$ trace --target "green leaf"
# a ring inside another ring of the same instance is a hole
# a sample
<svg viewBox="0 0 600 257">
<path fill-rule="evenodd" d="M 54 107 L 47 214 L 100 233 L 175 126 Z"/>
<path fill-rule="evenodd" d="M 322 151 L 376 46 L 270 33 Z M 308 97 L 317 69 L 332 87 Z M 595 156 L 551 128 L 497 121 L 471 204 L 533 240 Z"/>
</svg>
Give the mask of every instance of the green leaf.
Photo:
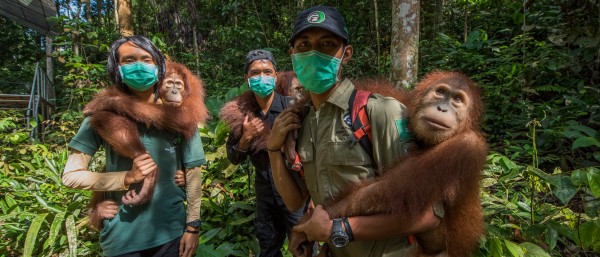
<svg viewBox="0 0 600 257">
<path fill-rule="evenodd" d="M 240 225 L 251 221 L 254 220 L 255 216 L 256 215 L 248 215 L 250 216 L 244 218 L 233 220 L 230 224 L 235 226 L 236 225 Z"/>
<path fill-rule="evenodd" d="M 65 224 L 66 230 L 69 249 L 69 257 L 73 257 L 77 255 L 77 227 L 75 223 L 75 219 L 73 215 L 69 215 L 66 220 Z"/>
<path fill-rule="evenodd" d="M 576 186 L 588 185 L 588 181 L 587 172 L 582 169 L 579 169 L 577 170 L 572 171 L 571 178 L 571 183 Z"/>
<path fill-rule="evenodd" d="M 594 159 L 598 161 L 600 161 L 600 152 L 594 152 L 593 155 Z"/>
<path fill-rule="evenodd" d="M 594 197 L 599 197 L 600 195 L 600 169 L 594 168 L 590 168 L 587 175 L 591 193 Z"/>
<path fill-rule="evenodd" d="M 47 209 L 51 211 L 56 213 L 60 213 L 61 211 L 61 210 L 51 206 L 42 198 L 38 195 L 36 194 L 35 196 L 38 202 Z"/>
<path fill-rule="evenodd" d="M 548 228 L 545 234 L 545 241 L 551 249 L 554 249 L 556 246 L 558 238 L 558 232 L 554 229 L 552 228 Z"/>
<path fill-rule="evenodd" d="M 23 256 L 27 257 L 31 257 L 34 251 L 35 247 L 36 240 L 39 233 L 40 228 L 48 213 L 44 213 L 37 215 L 33 220 L 27 232 L 27 236 L 26 236 L 23 254 Z"/>
<path fill-rule="evenodd" d="M 199 244 L 203 244 L 207 242 L 218 234 L 222 229 L 220 228 L 214 228 L 214 229 L 207 231 L 209 232 L 204 233 L 200 236 L 200 240 Z"/>
<path fill-rule="evenodd" d="M 580 124 L 576 122 L 572 122 L 574 123 L 570 123 L 566 128 L 565 132 L 562 133 L 566 136 L 568 135 L 563 133 L 571 131 L 576 131 L 581 132 L 588 136 L 593 137 L 595 137 L 598 133 L 596 130 L 590 127 Z M 581 103 L 585 104 L 584 102 Z"/>
<path fill-rule="evenodd" d="M 43 249 L 47 249 L 49 247 L 53 247 L 54 244 L 56 240 L 59 236 L 59 232 L 63 223 L 66 212 L 61 212 L 57 214 L 56 214 L 54 219 L 51 225 L 50 231 L 47 239 L 44 244 Z"/>
<path fill-rule="evenodd" d="M 525 242 L 521 244 L 520 244 L 525 250 L 525 252 L 524 257 L 551 257 L 547 252 L 537 245 L 534 244 L 529 242 Z"/>
<path fill-rule="evenodd" d="M 196 251 L 196 257 L 218 257 L 222 256 L 214 247 L 213 245 L 207 245 L 200 243 Z"/>
<path fill-rule="evenodd" d="M 510 253 L 512 257 L 523 257 L 524 255 L 524 253 L 522 247 L 513 242 L 508 240 L 504 240 L 506 247 Z"/>
<path fill-rule="evenodd" d="M 568 203 L 577 192 L 577 188 L 571 183 L 571 179 L 568 177 L 564 175 L 559 175 L 561 176 L 554 176 L 557 177 L 557 181 L 556 185 L 553 186 L 553 194 L 564 204 Z"/>
<path fill-rule="evenodd" d="M 573 150 L 584 147 L 588 147 L 593 146 L 600 147 L 600 141 L 593 137 L 581 137 L 577 139 L 576 139 L 574 143 L 573 142 L 572 150 Z"/>
<path fill-rule="evenodd" d="M 580 226 L 579 231 L 580 240 L 583 245 L 587 247 L 591 247 L 594 243 L 599 242 L 600 238 L 600 224 L 596 221 L 589 221 L 585 223 L 584 223 Z"/>
<path fill-rule="evenodd" d="M 496 238 L 491 238 L 493 239 L 489 240 L 489 255 L 487 256 L 498 257 L 504 257 L 502 245 L 500 239 Z"/>
<path fill-rule="evenodd" d="M 508 172 L 518 167 L 517 166 L 513 161 L 504 156 L 502 156 L 499 161 L 500 165 L 506 173 L 507 172 Z"/>
</svg>

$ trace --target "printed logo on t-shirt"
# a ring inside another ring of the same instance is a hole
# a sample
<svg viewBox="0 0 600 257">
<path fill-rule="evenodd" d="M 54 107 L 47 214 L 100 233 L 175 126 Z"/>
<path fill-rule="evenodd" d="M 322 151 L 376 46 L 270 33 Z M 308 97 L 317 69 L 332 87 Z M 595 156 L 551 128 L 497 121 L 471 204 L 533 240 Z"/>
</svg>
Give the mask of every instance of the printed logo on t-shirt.
<svg viewBox="0 0 600 257">
<path fill-rule="evenodd" d="M 164 150 L 172 154 L 175 153 L 175 147 L 173 146 L 169 147 L 166 147 Z"/>
</svg>

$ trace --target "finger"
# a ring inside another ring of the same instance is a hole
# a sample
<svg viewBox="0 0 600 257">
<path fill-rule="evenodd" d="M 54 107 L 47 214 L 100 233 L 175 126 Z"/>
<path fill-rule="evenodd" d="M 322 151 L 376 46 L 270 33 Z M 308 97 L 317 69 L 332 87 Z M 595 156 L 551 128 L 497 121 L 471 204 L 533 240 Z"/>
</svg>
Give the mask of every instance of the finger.
<svg viewBox="0 0 600 257">
<path fill-rule="evenodd" d="M 185 245 L 185 241 L 184 239 L 185 235 L 181 238 L 179 248 L 179 255 L 180 257 L 183 256 L 184 249 Z"/>
<path fill-rule="evenodd" d="M 157 166 L 153 161 L 151 164 L 145 165 L 139 168 L 144 176 L 144 177 L 155 170 Z"/>
<path fill-rule="evenodd" d="M 140 169 L 144 169 L 142 168 L 149 166 L 147 165 L 151 165 L 155 163 L 154 162 L 152 158 L 148 158 L 138 162 L 138 167 L 140 167 Z"/>
<path fill-rule="evenodd" d="M 293 231 L 296 232 L 301 233 L 305 233 L 305 231 L 306 223 L 302 223 L 304 224 L 297 225 L 292 228 Z"/>
<path fill-rule="evenodd" d="M 247 124 L 248 122 L 248 115 L 245 115 L 244 121 L 243 124 Z"/>
<path fill-rule="evenodd" d="M 134 158 L 134 161 L 142 161 L 146 160 L 150 158 L 151 160 L 151 156 L 147 153 L 143 153 L 145 154 L 138 155 L 138 156 Z"/>
</svg>

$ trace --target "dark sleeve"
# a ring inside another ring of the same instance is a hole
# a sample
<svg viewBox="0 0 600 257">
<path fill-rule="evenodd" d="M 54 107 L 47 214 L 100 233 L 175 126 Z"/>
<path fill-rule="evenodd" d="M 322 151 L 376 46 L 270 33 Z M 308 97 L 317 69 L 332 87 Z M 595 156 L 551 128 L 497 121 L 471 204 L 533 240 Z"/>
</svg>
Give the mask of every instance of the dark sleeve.
<svg viewBox="0 0 600 257">
<path fill-rule="evenodd" d="M 227 156 L 231 163 L 236 164 L 238 164 L 246 160 L 248 153 L 247 151 L 242 151 L 237 148 L 239 142 L 239 138 L 235 137 L 230 133 L 226 144 L 227 152 Z"/>
<path fill-rule="evenodd" d="M 84 153 L 90 156 L 94 156 L 95 152 L 102 146 L 103 142 L 101 138 L 94 130 L 91 125 L 90 121 L 90 117 L 86 117 L 77 133 L 71 140 L 68 146 L 73 149 Z"/>
</svg>

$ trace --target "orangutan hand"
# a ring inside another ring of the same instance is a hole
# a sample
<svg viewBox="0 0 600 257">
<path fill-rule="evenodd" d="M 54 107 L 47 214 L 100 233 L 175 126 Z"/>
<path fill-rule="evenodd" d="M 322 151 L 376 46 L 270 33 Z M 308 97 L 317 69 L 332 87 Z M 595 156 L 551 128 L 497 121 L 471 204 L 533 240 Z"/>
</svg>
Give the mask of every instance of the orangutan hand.
<svg viewBox="0 0 600 257">
<path fill-rule="evenodd" d="M 118 203 L 112 200 L 105 200 L 100 202 L 96 205 L 96 211 L 97 215 L 103 219 L 113 219 L 117 213 L 118 211 Z"/>
<path fill-rule="evenodd" d="M 182 187 L 186 185 L 186 178 L 185 173 L 181 170 L 177 170 L 174 179 L 174 181 L 176 185 Z"/>
<path fill-rule="evenodd" d="M 299 117 L 295 112 L 298 110 L 294 109 L 287 109 L 282 111 L 280 115 L 275 119 L 271 132 L 268 138 L 267 145 L 267 149 L 273 150 L 277 149 L 281 149 L 286 139 L 288 133 L 293 130 L 301 128 L 301 121 Z"/>
</svg>

